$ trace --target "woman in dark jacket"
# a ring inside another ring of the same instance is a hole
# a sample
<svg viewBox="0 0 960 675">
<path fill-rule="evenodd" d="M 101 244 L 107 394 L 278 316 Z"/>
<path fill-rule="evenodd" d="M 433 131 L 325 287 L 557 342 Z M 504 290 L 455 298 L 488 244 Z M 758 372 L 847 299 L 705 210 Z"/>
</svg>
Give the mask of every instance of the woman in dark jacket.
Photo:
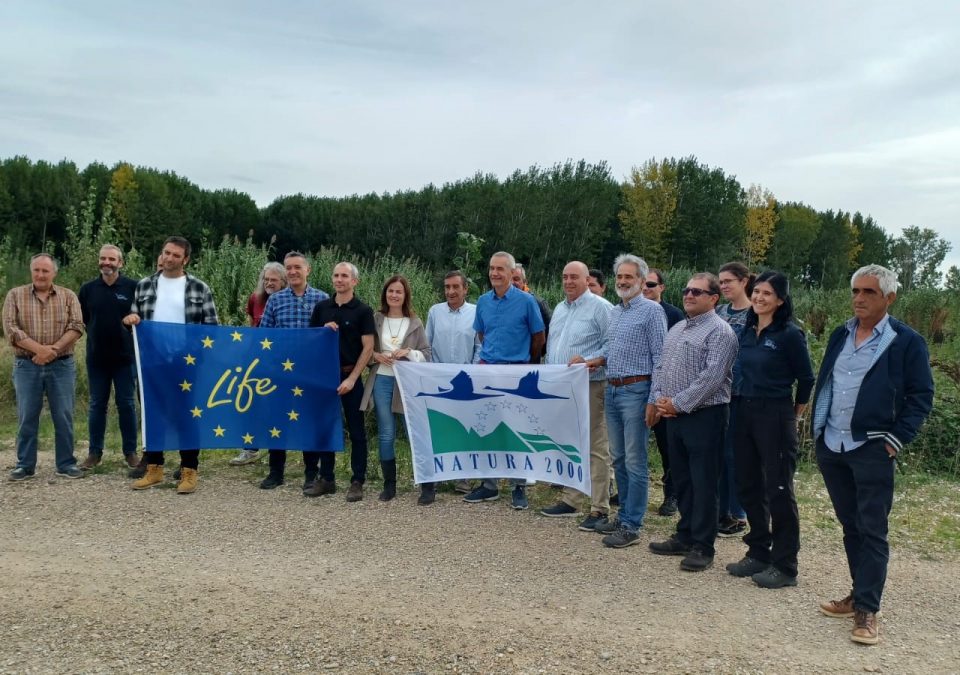
<svg viewBox="0 0 960 675">
<path fill-rule="evenodd" d="M 747 555 L 738 562 L 727 565 L 728 573 L 740 577 L 750 576 L 760 587 L 773 588 L 796 585 L 798 552 L 800 547 L 799 518 L 793 482 L 796 465 L 798 444 L 796 421 L 808 402 L 815 381 L 804 333 L 792 320 L 793 312 L 788 280 L 781 273 L 770 271 L 758 275 L 751 294 L 751 304 L 740 338 L 738 362 L 741 381 L 736 409 L 734 441 L 738 498 L 746 513 L 750 530 L 742 539 L 748 547 Z"/>
</svg>

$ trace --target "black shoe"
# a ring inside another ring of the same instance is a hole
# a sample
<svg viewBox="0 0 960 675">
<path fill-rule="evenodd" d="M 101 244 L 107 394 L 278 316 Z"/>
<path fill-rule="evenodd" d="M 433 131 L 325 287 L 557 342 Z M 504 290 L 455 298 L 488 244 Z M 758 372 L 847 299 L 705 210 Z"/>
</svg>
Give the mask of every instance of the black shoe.
<svg viewBox="0 0 960 675">
<path fill-rule="evenodd" d="M 139 463 L 128 471 L 128 478 L 136 479 L 143 478 L 146 472 L 147 463 L 146 452 L 140 458 Z"/>
<path fill-rule="evenodd" d="M 33 478 L 35 474 L 34 475 L 34 471 L 21 468 L 15 468 L 10 472 L 9 477 L 9 481 L 21 481 Z"/>
<path fill-rule="evenodd" d="M 713 562 L 713 556 L 709 556 L 696 549 L 692 549 L 681 561 L 680 568 L 685 571 L 696 572 L 703 571 L 709 568 Z"/>
<path fill-rule="evenodd" d="M 797 577 L 788 575 L 775 567 L 770 566 L 763 571 L 753 574 L 751 578 L 760 587 L 771 589 L 775 589 L 797 585 Z"/>
<path fill-rule="evenodd" d="M 665 517 L 669 517 L 675 515 L 678 511 L 677 501 L 675 496 L 667 496 L 661 505 L 658 509 L 658 515 Z"/>
<path fill-rule="evenodd" d="M 769 563 L 763 562 L 745 555 L 740 561 L 726 565 L 726 570 L 732 575 L 738 577 L 748 577 L 768 569 Z"/>
<path fill-rule="evenodd" d="M 422 488 L 417 504 L 423 506 L 433 504 L 436 498 L 436 492 L 434 487 L 431 483 L 428 488 L 427 484 Z"/>
<path fill-rule="evenodd" d="M 541 515 L 549 517 L 572 517 L 577 515 L 579 511 L 578 509 L 569 505 L 561 501 L 554 505 L 543 509 L 540 511 Z"/>
<path fill-rule="evenodd" d="M 669 539 L 661 542 L 649 542 L 649 548 L 654 554 L 662 555 L 685 556 L 689 554 L 691 550 L 690 546 L 681 542 L 673 536 Z"/>
<path fill-rule="evenodd" d="M 619 520 L 619 516 L 618 515 L 611 518 L 606 518 L 603 522 L 595 524 L 594 532 L 605 535 L 612 533 L 619 529 L 621 524 Z"/>
<path fill-rule="evenodd" d="M 75 464 L 62 470 L 55 471 L 57 476 L 75 479 L 82 478 L 85 476 L 84 471 Z"/>
<path fill-rule="evenodd" d="M 305 493 L 309 488 L 314 486 L 317 481 L 318 477 L 318 472 L 314 471 L 306 471 L 304 477 L 304 482 L 302 488 Z"/>
<path fill-rule="evenodd" d="M 284 484 L 284 478 L 282 473 L 272 471 L 263 479 L 259 485 L 260 489 L 267 490 L 274 489 Z"/>
<path fill-rule="evenodd" d="M 601 526 L 607 522 L 607 515 L 597 512 L 592 512 L 579 524 L 578 529 L 587 532 L 595 532 L 597 527 Z"/>
<path fill-rule="evenodd" d="M 384 502 L 393 500 L 396 495 L 396 482 L 385 481 L 383 488 L 378 497 L 378 500 Z"/>
<path fill-rule="evenodd" d="M 619 497 L 618 493 L 613 495 L 609 497 L 609 505 L 612 506 L 620 506 Z"/>
<path fill-rule="evenodd" d="M 639 536 L 637 532 L 630 530 L 625 527 L 621 526 L 617 530 L 610 534 L 603 537 L 602 542 L 604 546 L 612 548 L 625 548 L 635 544 L 639 543 Z"/>
</svg>

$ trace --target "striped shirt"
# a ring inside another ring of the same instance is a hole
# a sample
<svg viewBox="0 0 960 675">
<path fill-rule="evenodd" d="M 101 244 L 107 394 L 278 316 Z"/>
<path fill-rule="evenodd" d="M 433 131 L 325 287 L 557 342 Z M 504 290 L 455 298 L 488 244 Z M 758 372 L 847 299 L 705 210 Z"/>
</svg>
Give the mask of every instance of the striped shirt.
<svg viewBox="0 0 960 675">
<path fill-rule="evenodd" d="M 269 295 L 259 326 L 263 328 L 307 328 L 310 324 L 310 320 L 314 307 L 320 302 L 329 298 L 326 293 L 307 285 L 303 294 L 297 297 L 292 288 L 288 287 Z"/>
<path fill-rule="evenodd" d="M 563 301 L 556 306 L 552 315 L 547 343 L 546 364 L 566 365 L 575 356 L 581 356 L 585 361 L 602 356 L 607 346 L 607 332 L 613 307 L 609 302 L 587 290 L 579 297 L 572 301 Z M 590 381 L 600 381 L 606 379 L 605 367 L 599 367 L 590 373 Z"/>
<path fill-rule="evenodd" d="M 731 395 L 732 367 L 738 352 L 738 341 L 734 330 L 714 310 L 680 322 L 670 329 L 664 344 L 662 358 L 654 372 L 649 401 L 653 403 L 660 398 L 670 398 L 678 412 L 689 413 L 708 406 L 729 403 Z"/>
<path fill-rule="evenodd" d="M 624 378 L 641 375 L 651 375 L 661 358 L 662 347 L 667 333 L 666 316 L 659 304 L 639 295 L 628 302 L 622 302 L 612 307 L 607 334 L 608 343 L 605 355 L 606 359 L 606 373 L 608 378 Z"/>
<path fill-rule="evenodd" d="M 84 326 L 80 304 L 76 295 L 72 290 L 53 284 L 46 300 L 42 301 L 35 295 L 33 284 L 11 288 L 5 299 L 2 312 L 4 333 L 13 346 L 17 357 L 28 358 L 33 356 L 32 352 L 16 347 L 17 343 L 29 338 L 43 345 L 54 345 L 67 331 L 72 330 L 82 335 L 84 331 Z M 66 356 L 73 353 L 73 344 L 64 350 L 59 356 Z"/>
</svg>

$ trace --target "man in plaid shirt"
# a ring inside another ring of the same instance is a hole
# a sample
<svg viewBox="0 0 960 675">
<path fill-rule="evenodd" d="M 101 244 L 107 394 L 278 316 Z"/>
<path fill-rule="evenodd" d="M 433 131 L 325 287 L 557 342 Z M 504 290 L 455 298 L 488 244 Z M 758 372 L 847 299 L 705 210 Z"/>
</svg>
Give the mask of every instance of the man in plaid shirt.
<svg viewBox="0 0 960 675">
<path fill-rule="evenodd" d="M 173 323 L 219 324 L 213 297 L 209 287 L 202 281 L 186 273 L 184 268 L 190 258 L 191 246 L 186 239 L 173 235 L 164 242 L 160 262 L 162 269 L 137 283 L 130 314 L 123 319 L 124 325 L 135 326 L 143 320 Z M 187 494 L 196 491 L 199 449 L 180 449 L 181 475 L 177 490 L 178 494 Z M 164 452 L 145 452 L 143 458 L 147 465 L 145 475 L 131 485 L 132 489 L 145 489 L 163 483 Z"/>
<path fill-rule="evenodd" d="M 687 571 L 703 571 L 712 565 L 717 531 L 719 467 L 728 421 L 733 365 L 739 349 L 738 339 L 732 328 L 714 312 L 720 293 L 719 280 L 710 273 L 698 273 L 691 278 L 683 290 L 683 304 L 688 318 L 675 324 L 668 332 L 659 363 L 655 368 L 646 414 L 647 426 L 652 427 L 662 418 L 666 420 L 671 469 L 677 494 L 680 517 L 674 536 L 664 542 L 651 542 L 649 548 L 656 554 L 684 556 L 679 567 Z"/>
</svg>

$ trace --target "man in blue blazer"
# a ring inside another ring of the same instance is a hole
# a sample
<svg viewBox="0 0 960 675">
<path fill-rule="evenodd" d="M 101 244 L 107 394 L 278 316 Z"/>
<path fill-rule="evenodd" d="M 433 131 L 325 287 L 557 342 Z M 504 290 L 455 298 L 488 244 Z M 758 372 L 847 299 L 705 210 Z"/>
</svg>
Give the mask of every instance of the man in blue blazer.
<svg viewBox="0 0 960 675">
<path fill-rule="evenodd" d="M 922 337 L 905 324 L 889 316 L 887 310 L 895 300 L 898 283 L 895 273 L 878 265 L 868 265 L 857 270 L 851 278 L 853 317 L 833 332 L 827 346 L 815 388 L 812 426 L 818 464 L 844 535 L 843 540 L 853 587 L 847 598 L 820 603 L 821 612 L 832 617 L 855 617 L 851 640 L 865 645 L 879 642 L 878 617 L 889 557 L 888 516 L 892 506 L 896 455 L 914 438 L 931 409 L 934 390 L 927 346 Z"/>
</svg>

